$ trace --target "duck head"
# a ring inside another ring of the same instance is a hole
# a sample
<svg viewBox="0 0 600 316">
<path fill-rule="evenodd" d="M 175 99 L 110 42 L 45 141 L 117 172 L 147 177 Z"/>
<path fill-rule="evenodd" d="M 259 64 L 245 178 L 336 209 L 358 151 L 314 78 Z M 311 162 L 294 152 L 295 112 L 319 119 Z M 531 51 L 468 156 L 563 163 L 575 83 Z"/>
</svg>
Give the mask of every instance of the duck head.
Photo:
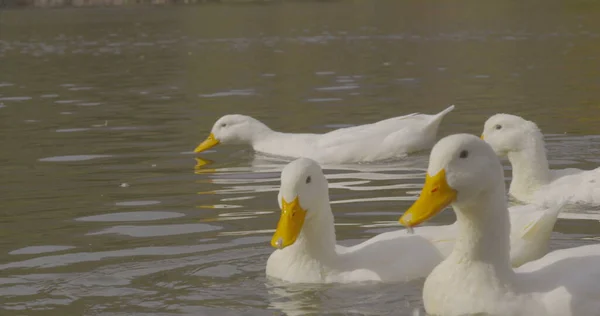
<svg viewBox="0 0 600 316">
<path fill-rule="evenodd" d="M 542 134 L 537 125 L 518 116 L 507 114 L 496 114 L 488 119 L 485 123 L 481 139 L 485 140 L 493 148 L 497 155 L 502 156 L 506 156 L 512 152 L 519 152 L 533 145 L 533 143 L 543 138 Z"/>
<path fill-rule="evenodd" d="M 441 139 L 432 149 L 424 186 L 418 199 L 404 214 L 398 222 L 407 227 L 413 227 L 433 217 L 451 204 L 464 207 L 459 208 L 465 211 L 478 210 L 468 205 L 479 200 L 479 196 L 486 192 L 496 189 L 498 185 L 502 185 L 503 170 L 499 160 L 491 147 L 485 142 L 476 136 L 468 134 L 456 134 Z"/>
<path fill-rule="evenodd" d="M 317 221 L 321 217 L 327 214 L 319 214 L 327 211 L 331 213 L 330 209 L 324 209 L 329 206 L 328 183 L 320 166 L 313 160 L 306 158 L 299 158 L 286 166 L 281 173 L 281 184 L 278 196 L 278 200 L 281 211 L 280 218 L 275 232 L 271 241 L 271 245 L 276 248 L 281 249 L 294 244 L 305 227 L 311 225 L 310 221 Z"/>
<path fill-rule="evenodd" d="M 234 114 L 226 115 L 215 122 L 207 139 L 197 146 L 194 152 L 199 153 L 214 147 L 220 144 L 251 144 L 254 138 L 261 134 L 262 132 L 270 130 L 263 123 L 249 116 Z"/>
</svg>

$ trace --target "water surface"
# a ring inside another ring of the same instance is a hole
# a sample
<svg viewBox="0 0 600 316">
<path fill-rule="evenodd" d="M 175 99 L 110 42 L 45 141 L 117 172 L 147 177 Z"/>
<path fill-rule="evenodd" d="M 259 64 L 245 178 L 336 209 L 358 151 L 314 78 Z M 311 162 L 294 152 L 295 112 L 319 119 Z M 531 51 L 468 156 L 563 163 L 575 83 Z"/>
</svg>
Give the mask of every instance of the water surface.
<svg viewBox="0 0 600 316">
<path fill-rule="evenodd" d="M 215 119 L 226 113 L 250 114 L 277 130 L 317 133 L 414 112 L 435 113 L 454 103 L 457 109 L 445 118 L 439 136 L 462 132 L 480 135 L 485 118 L 498 112 L 516 113 L 537 122 L 547 136 L 552 168 L 594 168 L 600 164 L 600 88 L 600 5 L 584 1 L 461 3 L 396 2 L 392 0 L 278 3 L 267 5 L 232 5 L 44 10 L 11 10 L 0 12 L 0 135 L 3 144 L 0 159 L 2 214 L 0 221 L 0 290 L 2 315 L 388 315 L 422 315 L 421 280 L 406 284 L 290 286 L 264 278 L 265 263 L 272 250 L 268 244 L 278 218 L 276 194 L 284 161 L 258 156 L 245 147 L 220 147 L 201 156 L 213 162 L 199 163 L 191 151 L 208 133 Z M 338 240 L 344 245 L 354 244 L 382 232 L 399 228 L 396 220 L 418 195 L 427 163 L 427 152 L 400 162 L 327 167 Z M 594 243 L 599 230 L 597 210 L 579 209 L 562 214 L 552 237 L 552 249 Z M 455 217 L 449 210 L 434 219 L 431 224 L 451 223 Z"/>
</svg>

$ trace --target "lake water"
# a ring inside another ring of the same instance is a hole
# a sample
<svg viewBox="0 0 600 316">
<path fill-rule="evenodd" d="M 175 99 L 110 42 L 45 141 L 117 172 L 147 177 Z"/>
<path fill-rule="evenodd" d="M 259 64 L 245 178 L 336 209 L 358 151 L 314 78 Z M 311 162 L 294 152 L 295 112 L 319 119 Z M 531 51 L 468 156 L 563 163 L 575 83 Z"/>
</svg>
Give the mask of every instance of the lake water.
<svg viewBox="0 0 600 316">
<path fill-rule="evenodd" d="M 43 10 L 9 10 L 0 12 L 0 179 L 0 307 L 2 315 L 423 315 L 421 296 L 422 280 L 406 284 L 291 286 L 265 279 L 265 262 L 273 250 L 268 243 L 278 219 L 277 193 L 280 171 L 286 162 L 254 155 L 248 147 L 217 147 L 197 161 L 192 151 L 207 135 L 217 117 L 229 113 L 250 114 L 278 130 L 293 132 L 321 132 L 414 112 L 435 113 L 454 103 L 457 107 L 442 123 L 439 136 L 460 132 L 480 134 L 486 118 L 498 112 L 515 113 L 537 122 L 546 135 L 552 167 L 596 168 L 600 161 L 600 3 L 588 1 L 528 1 L 440 3 L 384 0 L 227 5 Z M 349 245 L 399 227 L 396 220 L 415 198 L 422 184 L 428 152 L 398 162 L 327 167 L 339 243 Z M 562 214 L 551 240 L 552 249 L 594 242 L 600 231 L 600 209 L 576 210 Z M 449 210 L 434 219 L 431 224 L 451 223 L 455 216 Z"/>
</svg>

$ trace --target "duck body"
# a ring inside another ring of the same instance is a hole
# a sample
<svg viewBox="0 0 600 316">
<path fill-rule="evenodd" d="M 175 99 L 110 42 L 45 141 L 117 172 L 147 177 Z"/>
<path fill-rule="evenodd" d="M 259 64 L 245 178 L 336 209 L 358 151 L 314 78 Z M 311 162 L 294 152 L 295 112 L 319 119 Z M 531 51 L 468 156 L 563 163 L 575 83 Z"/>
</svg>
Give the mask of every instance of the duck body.
<svg viewBox="0 0 600 316">
<path fill-rule="evenodd" d="M 426 311 L 431 315 L 457 316 L 462 315 L 504 315 L 593 316 L 600 314 L 600 245 L 596 244 L 554 251 L 537 260 L 529 262 L 514 270 L 510 263 L 510 222 L 501 164 L 490 146 L 473 135 L 461 134 L 446 137 L 438 142 L 432 150 L 425 184 L 419 198 L 400 219 L 401 224 L 411 227 L 425 221 L 441 211 L 446 205 L 451 204 L 457 216 L 458 236 L 451 254 L 431 272 L 424 283 L 423 298 Z"/>
<path fill-rule="evenodd" d="M 547 184 L 542 186 L 533 194 L 532 199 L 527 196 L 523 196 L 523 201 L 530 201 L 536 203 L 546 204 L 554 201 L 558 199 L 567 199 L 577 204 L 600 205 L 600 168 L 589 170 L 585 170 L 571 168 L 559 170 L 550 170 L 551 181 Z M 515 188 L 514 194 L 519 194 Z"/>
<path fill-rule="evenodd" d="M 296 241 L 297 244 L 281 250 L 276 250 L 267 261 L 266 272 L 268 276 L 292 283 L 340 283 L 371 282 L 404 282 L 424 277 L 444 258 L 435 244 L 417 233 L 410 234 L 405 230 L 401 230 L 378 235 L 362 243 L 349 247 L 335 245 L 329 255 L 311 252 L 301 240 Z M 414 256 L 395 256 L 394 251 L 403 249 L 418 249 L 418 253 Z"/>
<path fill-rule="evenodd" d="M 589 204 L 600 205 L 600 168 L 592 170 L 584 170 L 572 168 L 557 170 L 551 170 L 548 163 L 543 135 L 535 123 L 526 120 L 520 117 L 508 114 L 496 114 L 488 119 L 485 124 L 482 138 L 489 143 L 499 156 L 508 158 L 512 166 L 512 178 L 509 190 L 510 195 L 521 202 L 543 204 L 556 203 L 557 201 L 568 200 L 572 203 L 579 204 Z"/>
<path fill-rule="evenodd" d="M 372 281 L 383 282 L 409 281 L 427 276 L 439 263 L 451 253 L 459 232 L 457 222 L 450 225 L 418 227 L 411 233 L 404 229 L 382 233 L 354 246 L 349 247 L 338 245 L 336 241 L 333 214 L 331 210 L 328 192 L 328 184 L 318 164 L 313 159 L 301 158 L 287 165 L 282 172 L 281 186 L 278 198 L 282 212 L 280 223 L 286 220 L 282 216 L 289 213 L 287 201 L 298 198 L 297 213 L 302 213 L 302 209 L 307 209 L 305 218 L 293 242 L 284 247 L 278 247 L 277 242 L 280 237 L 285 242 L 284 225 L 280 224 L 271 242 L 276 249 L 267 260 L 266 271 L 267 276 L 293 283 L 343 283 Z M 510 211 L 511 216 L 510 221 L 514 223 L 511 238 L 512 247 L 511 258 L 515 266 L 540 257 L 547 252 L 548 241 L 560 207 L 542 209 L 530 205 L 513 207 Z M 405 251 L 412 253 L 406 257 L 398 254 Z"/>
<path fill-rule="evenodd" d="M 282 212 L 276 231 L 271 242 L 276 249 L 269 258 L 266 265 L 266 276 L 293 283 L 345 283 L 374 281 L 383 282 L 406 281 L 426 276 L 443 258 L 440 250 L 432 240 L 434 236 L 444 239 L 453 234 L 453 229 L 449 226 L 438 229 L 431 227 L 418 228 L 413 235 L 404 230 L 383 233 L 355 246 L 348 247 L 337 245 L 335 234 L 334 220 L 329 201 L 327 181 L 319 165 L 313 159 L 301 158 L 290 163 L 282 170 L 281 185 L 278 198 Z M 413 249 L 413 256 L 397 256 L 395 251 Z"/>
<path fill-rule="evenodd" d="M 548 251 L 550 238 L 559 214 L 565 204 L 565 202 L 554 204 L 546 208 L 536 205 L 517 205 L 509 208 L 510 234 L 510 259 L 512 267 L 518 267 L 526 263 L 543 257 Z M 457 227 L 455 236 L 460 235 Z"/>
<path fill-rule="evenodd" d="M 310 158 L 320 163 L 331 164 L 369 162 L 406 156 L 407 154 L 431 148 L 436 139 L 438 128 L 444 116 L 455 108 L 451 106 L 437 114 L 433 115 L 414 113 L 409 115 L 391 118 L 370 124 L 337 129 L 324 134 L 294 133 L 285 133 L 274 131 L 261 122 L 248 116 L 238 115 L 227 115 L 218 120 L 210 133 L 215 140 L 207 143 L 208 139 L 195 150 L 201 152 L 219 143 L 248 144 L 252 146 L 255 151 L 271 155 L 295 158 L 303 157 Z"/>
<path fill-rule="evenodd" d="M 517 316 L 542 315 L 547 316 L 600 316 L 600 301 L 597 296 L 600 291 L 600 273 L 598 266 L 600 259 L 600 245 L 588 245 L 579 247 L 554 251 L 538 260 L 529 262 L 514 270 L 501 273 L 492 265 L 480 262 L 469 262 L 469 264 L 449 264 L 436 267 L 426 281 L 424 288 L 425 309 L 432 315 L 456 316 L 481 314 L 502 316 L 506 315 Z M 456 288 L 453 293 L 448 292 L 449 284 L 455 284 Z M 448 261 L 460 259 L 448 257 Z"/>
<path fill-rule="evenodd" d="M 531 293 L 532 297 L 540 301 L 545 308 L 547 315 L 600 315 L 600 302 L 598 298 L 600 293 L 600 245 L 593 244 L 579 247 L 557 250 L 549 253 L 541 259 L 527 263 L 515 270 L 520 287 Z"/>
</svg>

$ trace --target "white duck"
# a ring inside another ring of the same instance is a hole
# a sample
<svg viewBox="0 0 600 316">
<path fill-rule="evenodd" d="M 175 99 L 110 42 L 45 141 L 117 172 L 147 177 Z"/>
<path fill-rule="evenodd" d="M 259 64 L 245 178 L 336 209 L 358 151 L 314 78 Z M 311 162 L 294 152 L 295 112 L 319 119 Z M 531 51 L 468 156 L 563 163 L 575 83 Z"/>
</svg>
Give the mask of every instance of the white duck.
<svg viewBox="0 0 600 316">
<path fill-rule="evenodd" d="M 331 210 L 328 191 L 328 183 L 319 165 L 313 160 L 306 158 L 300 158 L 287 165 L 283 170 L 281 176 L 281 184 L 278 199 L 282 213 L 270 245 L 277 248 L 267 261 L 266 272 L 268 276 L 295 283 L 343 283 L 367 281 L 406 281 L 424 277 L 451 252 L 458 229 L 456 223 L 451 225 L 422 227 L 415 229 L 415 234 L 410 234 L 404 229 L 383 233 L 355 246 L 347 247 L 336 245 L 336 240 L 333 214 Z M 516 223 L 513 233 L 514 263 L 518 264 L 537 258 L 546 253 L 548 240 L 558 212 L 558 208 L 541 211 L 529 206 L 518 206 L 513 213 Z M 393 254 L 401 251 L 411 252 L 410 256 L 400 256 Z"/>
<path fill-rule="evenodd" d="M 600 204 L 600 168 L 588 171 L 573 168 L 558 170 L 550 170 L 547 158 L 543 135 L 535 123 L 526 120 L 518 116 L 507 114 L 496 114 L 486 121 L 481 138 L 488 142 L 499 156 L 507 156 L 512 166 L 512 179 L 509 190 L 509 194 L 518 200 L 524 202 L 544 204 L 568 199 L 570 202 L 586 204 Z"/>
<path fill-rule="evenodd" d="M 291 157 L 307 157 L 322 163 L 334 164 L 339 163 L 352 163 L 382 160 L 404 156 L 411 153 L 430 148 L 435 142 L 439 125 L 444 116 L 455 108 L 451 106 L 438 114 L 430 115 L 414 113 L 409 115 L 391 118 L 370 124 L 338 129 L 324 134 L 292 133 L 285 133 L 274 131 L 261 122 L 251 117 L 237 114 L 223 116 L 215 123 L 208 138 L 195 149 L 196 154 L 220 144 L 242 144 L 251 145 L 255 151 L 273 155 Z"/>
<path fill-rule="evenodd" d="M 444 137 L 432 149 L 424 187 L 419 198 L 400 219 L 400 223 L 408 227 L 412 227 L 429 219 L 451 204 L 456 214 L 459 232 L 452 254 L 432 271 L 425 281 L 423 292 L 424 305 L 428 314 L 449 316 L 468 315 L 503 315 L 587 316 L 600 315 L 600 245 L 591 245 L 555 251 L 538 260 L 530 262 L 513 271 L 510 262 L 510 224 L 502 165 L 491 147 L 476 136 L 463 134 Z M 398 256 L 411 256 L 409 253 L 398 253 Z"/>
</svg>

